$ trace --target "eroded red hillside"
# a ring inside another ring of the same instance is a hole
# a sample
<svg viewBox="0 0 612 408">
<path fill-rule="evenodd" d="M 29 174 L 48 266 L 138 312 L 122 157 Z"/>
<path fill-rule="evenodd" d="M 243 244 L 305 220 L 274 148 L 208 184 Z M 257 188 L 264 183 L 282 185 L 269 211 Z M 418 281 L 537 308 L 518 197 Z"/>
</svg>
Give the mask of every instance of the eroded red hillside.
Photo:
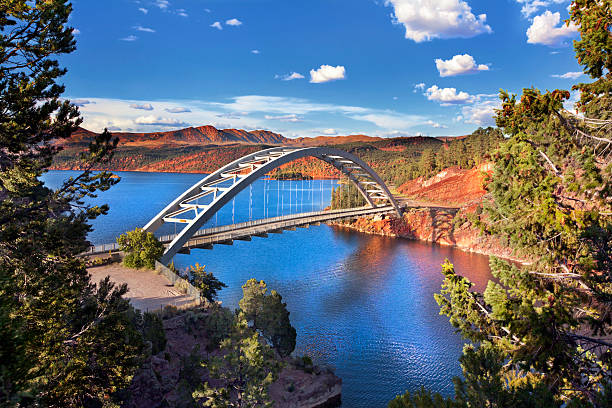
<svg viewBox="0 0 612 408">
<path fill-rule="evenodd" d="M 422 201 L 439 205 L 450 205 L 463 206 L 480 200 L 487 192 L 484 187 L 485 179 L 485 174 L 491 174 L 493 167 L 492 163 L 485 163 L 477 167 L 469 170 L 452 167 L 445 169 L 438 174 L 428 179 L 421 177 L 407 182 L 403 184 L 398 188 L 398 192 L 405 196 L 418 201 Z"/>
</svg>

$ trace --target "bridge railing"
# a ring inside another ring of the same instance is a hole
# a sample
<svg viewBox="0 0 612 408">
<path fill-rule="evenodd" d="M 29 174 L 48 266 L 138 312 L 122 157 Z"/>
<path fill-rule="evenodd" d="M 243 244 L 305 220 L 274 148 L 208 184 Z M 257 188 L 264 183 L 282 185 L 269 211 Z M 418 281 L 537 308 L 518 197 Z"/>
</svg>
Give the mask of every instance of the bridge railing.
<svg viewBox="0 0 612 408">
<path fill-rule="evenodd" d="M 389 210 L 389 206 L 372 208 L 368 206 L 352 209 L 343 209 L 335 210 L 319 211 L 304 213 L 299 213 L 282 216 L 268 218 L 223 226 L 204 229 L 200 230 L 193 235 L 194 238 L 209 235 L 215 235 L 221 233 L 238 229 L 242 229 L 262 225 L 266 225 L 288 220 L 303 219 L 321 215 L 329 216 L 344 215 L 348 213 L 359 212 L 370 210 L 373 212 L 379 212 L 382 210 Z M 172 234 L 168 235 L 163 235 L 159 237 L 160 241 L 165 243 L 170 242 L 176 237 L 176 234 Z"/>
<path fill-rule="evenodd" d="M 155 271 L 167 278 L 175 287 L 182 291 L 186 294 L 194 298 L 194 303 L 198 305 L 201 303 L 201 291 L 192 285 L 185 279 L 177 274 L 169 268 L 162 264 L 158 261 L 155 262 Z"/>
<path fill-rule="evenodd" d="M 371 208 L 370 207 L 349 211 L 345 210 L 332 212 L 328 211 L 312 213 L 308 216 L 294 217 L 290 219 L 278 217 L 275 221 L 266 218 L 265 223 L 243 223 L 244 227 L 238 229 L 236 224 L 230 231 L 207 234 L 194 235 L 186 244 L 187 247 L 195 247 L 217 243 L 225 241 L 230 241 L 248 236 L 262 234 L 270 232 L 270 224 L 273 230 L 279 230 L 320 222 L 330 221 L 332 219 L 348 218 L 386 211 L 395 211 L 392 206 L 385 207 Z M 263 227 L 258 229 L 258 226 Z"/>
<path fill-rule="evenodd" d="M 108 252 L 112 252 L 119 251 L 119 245 L 116 243 L 109 243 L 105 244 L 92 246 L 85 252 L 84 251 L 83 255 L 92 254 L 99 254 Z"/>
</svg>

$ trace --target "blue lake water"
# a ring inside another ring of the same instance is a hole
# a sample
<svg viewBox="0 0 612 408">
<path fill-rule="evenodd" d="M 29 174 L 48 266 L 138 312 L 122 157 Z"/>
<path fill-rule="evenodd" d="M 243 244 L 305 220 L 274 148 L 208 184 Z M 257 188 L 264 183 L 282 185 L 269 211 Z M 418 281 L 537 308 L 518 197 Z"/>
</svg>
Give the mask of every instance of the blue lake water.
<svg viewBox="0 0 612 408">
<path fill-rule="evenodd" d="M 343 407 L 384 407 L 395 395 L 424 386 L 447 395 L 453 394 L 452 377 L 461 375 L 458 360 L 464 342 L 449 324 L 447 318 L 438 314 L 439 309 L 432 295 L 440 290 L 442 279 L 440 264 L 447 258 L 454 263 L 456 270 L 469 278 L 482 290 L 490 277 L 488 257 L 420 242 L 366 235 L 322 225 L 270 235 L 267 239 L 253 238 L 252 242 L 237 242 L 232 246 L 217 245 L 213 250 L 195 250 L 189 255 L 176 255 L 174 264 L 181 269 L 197 262 L 203 265 L 229 286 L 219 295 L 225 306 L 235 308 L 241 296 L 241 285 L 250 278 L 261 279 L 282 295 L 291 313 L 291 320 L 298 332 L 296 354 L 309 354 L 317 363 L 333 366 L 343 381 Z M 94 221 L 90 239 L 93 244 L 110 243 L 120 233 L 144 225 L 180 193 L 200 179 L 203 175 L 193 174 L 118 172 L 122 181 L 93 202 L 110 204 L 109 214 Z M 252 188 L 244 191 L 207 225 L 213 226 L 323 208 L 329 204 L 330 191 L 337 183 L 329 180 L 285 181 L 260 180 Z M 77 172 L 55 171 L 43 176 L 50 186 L 56 186 L 65 178 Z M 175 227 L 171 226 L 159 233 L 173 232 Z"/>
</svg>

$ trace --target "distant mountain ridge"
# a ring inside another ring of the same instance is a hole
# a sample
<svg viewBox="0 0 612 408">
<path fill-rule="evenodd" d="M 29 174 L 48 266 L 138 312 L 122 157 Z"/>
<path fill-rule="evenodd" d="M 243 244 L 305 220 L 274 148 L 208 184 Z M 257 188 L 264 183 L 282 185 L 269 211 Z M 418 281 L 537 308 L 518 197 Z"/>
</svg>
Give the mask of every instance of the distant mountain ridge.
<svg viewBox="0 0 612 408">
<path fill-rule="evenodd" d="M 198 127 L 191 127 L 183 129 L 163 132 L 140 133 L 122 132 L 110 132 L 115 136 L 119 138 L 119 143 L 124 146 L 143 146 L 178 145 L 233 144 L 237 143 L 252 144 L 287 144 L 290 140 L 279 134 L 273 132 L 262 130 L 247 131 L 239 129 L 226 129 L 220 130 L 212 126 L 202 126 Z M 84 128 L 80 128 L 73 133 L 71 138 L 62 143 L 66 146 L 75 147 L 88 144 L 96 134 Z"/>
<path fill-rule="evenodd" d="M 237 144 L 257 144 L 299 146 L 307 147 L 311 146 L 334 145 L 359 142 L 371 143 L 386 140 L 385 138 L 362 135 L 332 136 L 302 137 L 293 139 L 287 138 L 280 134 L 264 130 L 258 130 L 248 131 L 240 129 L 219 129 L 209 125 L 162 132 L 141 133 L 123 132 L 110 132 L 119 139 L 120 145 L 128 147 L 148 147 L 178 145 L 188 146 L 199 145 L 199 146 L 212 144 L 216 145 Z M 66 147 L 85 147 L 95 137 L 96 133 L 80 127 L 70 138 L 60 143 Z M 446 141 L 452 137 L 440 137 L 436 139 Z"/>
</svg>

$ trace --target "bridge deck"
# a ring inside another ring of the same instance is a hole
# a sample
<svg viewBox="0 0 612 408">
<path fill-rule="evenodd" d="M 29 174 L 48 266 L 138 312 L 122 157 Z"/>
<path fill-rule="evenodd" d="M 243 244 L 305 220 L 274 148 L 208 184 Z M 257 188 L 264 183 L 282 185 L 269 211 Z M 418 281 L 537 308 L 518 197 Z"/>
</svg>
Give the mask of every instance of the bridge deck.
<svg viewBox="0 0 612 408">
<path fill-rule="evenodd" d="M 395 210 L 392 205 L 374 208 L 369 207 L 345 210 L 346 209 L 294 214 L 229 225 L 220 227 L 199 230 L 183 247 L 183 251 L 196 248 L 212 248 L 212 244 L 230 244 L 235 240 L 249 240 L 253 236 L 264 236 L 268 233 L 282 232 L 282 230 L 292 229 L 325 222 L 368 215 L 389 213 Z M 91 247 L 84 255 L 97 255 L 119 251 L 118 243 L 110 243 Z M 177 234 L 171 234 L 158 237 L 163 244 L 167 245 L 174 240 Z"/>
</svg>

